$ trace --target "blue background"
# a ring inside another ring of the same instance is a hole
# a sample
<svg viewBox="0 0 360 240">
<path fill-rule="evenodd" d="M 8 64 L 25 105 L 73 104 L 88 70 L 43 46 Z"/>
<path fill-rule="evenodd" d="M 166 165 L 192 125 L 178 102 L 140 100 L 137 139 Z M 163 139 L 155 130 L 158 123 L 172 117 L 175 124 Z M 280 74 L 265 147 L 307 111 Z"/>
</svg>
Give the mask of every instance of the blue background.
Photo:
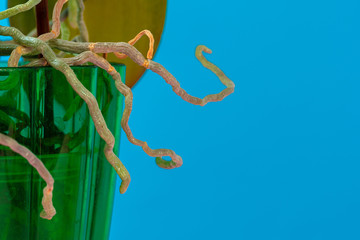
<svg viewBox="0 0 360 240">
<path fill-rule="evenodd" d="M 147 141 L 152 148 L 171 148 L 183 157 L 184 164 L 180 169 L 162 170 L 138 147 L 131 145 L 123 134 L 120 157 L 131 173 L 132 181 L 127 193 L 123 195 L 116 193 L 110 239 L 233 239 L 256 240 L 339 239 L 360 240 L 360 166 L 359 162 L 360 130 L 360 1 L 332 0 L 273 1 L 257 0 L 225 1 L 168 1 L 167 18 L 162 40 L 154 60 L 159 62 L 178 78 L 182 87 L 191 94 L 201 97 L 222 90 L 223 86 L 211 72 L 203 68 L 194 56 L 195 45 L 204 44 L 213 50 L 213 55 L 207 55 L 208 59 L 218 65 L 236 84 L 235 92 L 222 102 L 209 104 L 204 107 L 194 106 L 181 100 L 161 78 L 149 71 L 134 89 L 134 108 L 129 122 L 135 137 Z"/>
</svg>

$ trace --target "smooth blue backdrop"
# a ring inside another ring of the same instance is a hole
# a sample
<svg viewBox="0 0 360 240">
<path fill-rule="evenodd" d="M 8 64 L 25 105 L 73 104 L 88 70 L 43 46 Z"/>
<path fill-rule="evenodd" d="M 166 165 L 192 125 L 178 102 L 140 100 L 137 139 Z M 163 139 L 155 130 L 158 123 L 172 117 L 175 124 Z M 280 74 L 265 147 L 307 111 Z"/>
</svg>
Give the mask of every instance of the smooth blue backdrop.
<svg viewBox="0 0 360 240">
<path fill-rule="evenodd" d="M 133 179 L 128 191 L 125 195 L 116 194 L 110 239 L 151 239 L 162 240 L 177 239 L 306 240 L 360 240 L 360 162 L 360 67 L 360 1 L 332 0 L 273 1 L 257 0 L 225 1 L 169 1 L 165 30 L 155 60 L 161 63 L 178 78 L 183 88 L 193 95 L 202 97 L 210 93 L 219 92 L 223 87 L 214 75 L 199 64 L 194 56 L 196 44 L 205 44 L 214 51 L 207 59 L 217 64 L 236 84 L 235 93 L 219 103 L 213 103 L 204 107 L 194 106 L 182 101 L 161 78 L 149 71 L 134 89 L 134 109 L 129 123 L 135 136 L 147 141 L 152 148 L 172 148 L 183 157 L 184 164 L 180 169 L 164 170 L 157 167 L 153 159 L 144 154 L 139 147 L 131 145 L 123 135 L 120 156 L 130 172 Z"/>
</svg>

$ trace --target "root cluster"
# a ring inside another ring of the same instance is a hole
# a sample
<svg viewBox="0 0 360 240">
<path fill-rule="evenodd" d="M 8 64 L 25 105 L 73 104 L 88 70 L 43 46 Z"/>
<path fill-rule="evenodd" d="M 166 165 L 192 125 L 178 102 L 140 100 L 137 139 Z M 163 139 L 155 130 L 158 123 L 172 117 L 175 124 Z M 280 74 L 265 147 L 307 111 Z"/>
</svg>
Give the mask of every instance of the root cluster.
<svg viewBox="0 0 360 240">
<path fill-rule="evenodd" d="M 64 3 L 68 0 L 58 0 L 54 8 L 51 31 L 37 37 L 25 35 L 16 28 L 0 26 L 0 35 L 12 37 L 13 42 L 0 43 L 0 53 L 11 52 L 8 66 L 17 67 L 21 56 L 42 54 L 43 58 L 32 61 L 24 66 L 42 66 L 49 65 L 62 72 L 73 89 L 86 103 L 97 132 L 106 144 L 104 150 L 105 157 L 115 170 L 121 179 L 120 193 L 126 192 L 130 182 L 130 175 L 120 160 L 113 152 L 115 138 L 108 128 L 95 97 L 78 79 L 70 66 L 81 65 L 89 62 L 105 70 L 114 79 L 116 88 L 125 98 L 125 108 L 121 121 L 121 125 L 129 141 L 134 144 L 140 146 L 148 155 L 156 158 L 156 164 L 162 168 L 169 169 L 180 167 L 183 163 L 182 158 L 170 149 L 151 149 L 146 142 L 134 137 L 128 123 L 132 109 L 133 97 L 132 90 L 122 82 L 120 74 L 114 68 L 101 54 L 113 53 L 119 58 L 128 57 L 137 64 L 146 68 L 160 75 L 167 83 L 171 85 L 174 92 L 187 102 L 203 106 L 210 102 L 220 101 L 234 91 L 234 84 L 218 67 L 211 63 L 203 56 L 203 52 L 211 53 L 210 49 L 201 45 L 196 48 L 195 55 L 202 64 L 217 75 L 226 88 L 217 94 L 211 94 L 201 99 L 190 95 L 182 88 L 176 78 L 160 64 L 152 60 L 154 40 L 150 31 L 144 30 L 128 42 L 88 42 L 87 30 L 82 15 L 84 8 L 82 0 L 77 0 L 78 7 L 77 24 L 81 33 L 76 41 L 58 39 L 61 27 L 61 13 Z M 38 172 L 47 184 L 45 188 L 42 203 L 44 210 L 41 214 L 42 218 L 51 219 L 56 213 L 52 203 L 52 194 L 54 181 L 50 173 L 43 164 L 31 151 L 8 136 L 0 133 L 0 144 L 10 147 L 15 152 L 24 157 Z M 29 0 L 28 2 L 0 12 L 0 20 L 30 9 L 40 2 L 40 0 Z M 139 38 L 146 35 L 149 39 L 149 50 L 146 58 L 133 46 Z M 54 49 L 73 54 L 73 57 L 63 58 L 55 54 Z M 170 157 L 170 161 L 163 159 L 164 155 Z"/>
</svg>

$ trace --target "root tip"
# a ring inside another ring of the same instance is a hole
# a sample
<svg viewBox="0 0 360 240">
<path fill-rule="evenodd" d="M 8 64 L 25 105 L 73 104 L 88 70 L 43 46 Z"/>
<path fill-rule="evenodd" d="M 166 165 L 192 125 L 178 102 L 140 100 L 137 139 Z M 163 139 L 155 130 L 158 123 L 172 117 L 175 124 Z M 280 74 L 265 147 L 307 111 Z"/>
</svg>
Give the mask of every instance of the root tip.
<svg viewBox="0 0 360 240">
<path fill-rule="evenodd" d="M 156 157 L 155 161 L 157 165 L 161 168 L 166 169 L 170 169 L 177 168 L 181 166 L 182 166 L 183 162 L 181 157 L 179 156 L 177 156 L 176 159 L 176 161 L 169 161 L 165 160 L 160 157 Z"/>
<path fill-rule="evenodd" d="M 55 208 L 52 208 L 51 211 L 48 212 L 48 213 L 44 210 L 40 213 L 40 217 L 44 219 L 51 220 L 56 213 L 56 212 Z"/>
<path fill-rule="evenodd" d="M 198 47 L 197 45 L 196 52 L 204 52 L 209 54 L 213 53 L 211 52 L 213 51 L 204 45 L 199 45 Z"/>
<path fill-rule="evenodd" d="M 120 187 L 120 193 L 123 194 L 126 192 L 130 183 L 130 178 L 123 180 L 122 181 Z"/>
</svg>

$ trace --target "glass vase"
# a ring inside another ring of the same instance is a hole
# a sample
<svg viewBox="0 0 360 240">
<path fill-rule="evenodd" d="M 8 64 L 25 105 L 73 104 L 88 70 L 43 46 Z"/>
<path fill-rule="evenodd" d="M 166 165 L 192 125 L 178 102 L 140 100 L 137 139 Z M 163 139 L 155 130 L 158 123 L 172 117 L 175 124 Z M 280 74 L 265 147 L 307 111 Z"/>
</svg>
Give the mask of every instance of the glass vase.
<svg viewBox="0 0 360 240">
<path fill-rule="evenodd" d="M 0 132 L 8 135 L 27 147 L 41 159 L 55 180 L 53 196 L 53 204 L 57 211 L 52 220 L 48 220 L 40 218 L 42 193 L 45 183 L 40 177 L 36 170 L 30 166 L 26 160 L 6 147 L 0 145 L 0 239 L 40 239 L 55 240 L 108 239 L 111 220 L 115 188 L 116 174 L 103 155 L 104 142 L 97 133 L 85 103 L 73 90 L 66 80 L 63 74 L 51 67 L 27 68 L 14 68 L 0 67 Z M 116 143 L 114 150 L 115 154 L 119 154 L 120 126 L 123 104 L 123 97 L 116 89 L 113 79 L 103 70 L 94 66 L 77 66 L 72 68 L 80 81 L 96 98 L 108 127 L 115 137 Z M 125 65 L 115 64 L 115 68 L 125 81 Z"/>
</svg>

